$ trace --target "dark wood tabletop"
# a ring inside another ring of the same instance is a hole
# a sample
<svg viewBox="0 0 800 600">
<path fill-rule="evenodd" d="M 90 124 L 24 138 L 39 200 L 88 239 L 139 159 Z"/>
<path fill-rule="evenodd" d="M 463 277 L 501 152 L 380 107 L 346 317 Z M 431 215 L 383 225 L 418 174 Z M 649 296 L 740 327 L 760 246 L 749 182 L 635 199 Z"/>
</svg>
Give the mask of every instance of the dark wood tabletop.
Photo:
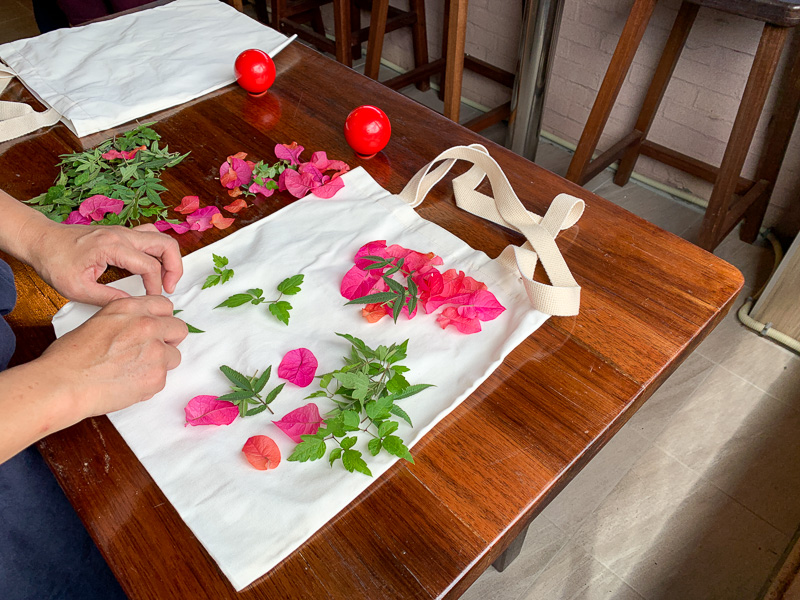
<svg viewBox="0 0 800 600">
<path fill-rule="evenodd" d="M 268 95 L 254 99 L 233 85 L 204 98 L 148 118 L 172 150 L 192 153 L 182 164 L 165 172 L 165 201 L 176 205 L 183 195 L 199 195 L 204 203 L 222 206 L 231 202 L 217 180 L 219 164 L 239 150 L 270 159 L 274 144 L 294 142 L 364 168 L 386 189 L 396 193 L 419 168 L 449 146 L 479 142 L 488 147 L 529 209 L 543 215 L 554 196 L 563 191 L 586 199 L 586 212 L 578 224 L 560 236 L 557 242 L 583 291 L 580 316 L 552 318 L 509 355 L 497 371 L 415 447 L 416 465 L 400 462 L 275 569 L 237 594 L 105 416 L 89 419 L 40 441 L 38 447 L 126 592 L 132 599 L 450 598 L 459 597 L 620 428 L 725 315 L 743 283 L 741 273 L 718 258 L 453 123 L 410 100 L 296 43 L 277 56 L 278 78 Z M 55 178 L 59 154 L 93 146 L 116 132 L 109 131 L 79 140 L 62 125 L 0 146 L 0 187 L 22 200 L 43 192 Z M 65 301 L 25 266 L 13 260 L 20 300 L 9 320 L 20 341 L 15 363 L 37 357 L 54 338 L 50 318 Z M 521 236 L 456 209 L 450 186 L 442 182 L 417 211 L 495 258 L 509 243 L 522 244 Z M 341 127 L 349 111 L 361 104 L 378 104 L 392 120 L 393 136 L 386 150 L 370 160 L 358 159 L 344 141 Z M 256 208 L 245 210 L 230 229 L 188 233 L 177 238 L 186 254 L 293 202 L 287 194 L 277 194 Z M 32 99 L 20 85 L 13 84 L 2 99 Z"/>
</svg>

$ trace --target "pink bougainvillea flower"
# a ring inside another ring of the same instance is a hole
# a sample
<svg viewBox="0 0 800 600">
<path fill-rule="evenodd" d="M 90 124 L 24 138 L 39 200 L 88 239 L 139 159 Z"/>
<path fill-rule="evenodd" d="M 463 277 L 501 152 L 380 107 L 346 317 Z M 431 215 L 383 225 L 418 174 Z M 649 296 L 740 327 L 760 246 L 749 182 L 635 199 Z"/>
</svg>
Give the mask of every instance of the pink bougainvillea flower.
<svg viewBox="0 0 800 600">
<path fill-rule="evenodd" d="M 312 352 L 305 348 L 299 348 L 288 352 L 283 358 L 278 369 L 278 376 L 301 387 L 306 387 L 312 382 L 318 366 L 318 361 Z"/>
<path fill-rule="evenodd" d="M 213 226 L 211 221 L 214 215 L 220 213 L 219 209 L 215 206 L 206 206 L 195 211 L 187 216 L 186 222 L 192 230 L 196 230 L 201 232 L 211 228 Z"/>
<path fill-rule="evenodd" d="M 344 183 L 341 178 L 337 177 L 333 178 L 323 174 L 319 184 L 314 187 L 310 190 L 313 195 L 323 199 L 328 199 L 333 197 L 338 191 L 344 187 Z"/>
<path fill-rule="evenodd" d="M 306 196 L 311 188 L 314 184 L 313 176 L 309 172 L 302 173 L 292 169 L 286 169 L 281 174 L 280 179 L 282 179 L 286 190 L 296 198 L 302 198 Z"/>
<path fill-rule="evenodd" d="M 290 412 L 281 419 L 272 422 L 296 443 L 301 443 L 301 435 L 312 435 L 316 434 L 322 424 L 322 420 L 317 405 L 313 403 L 309 404 Z"/>
<path fill-rule="evenodd" d="M 488 321 L 493 320 L 505 311 L 505 307 L 503 307 L 493 294 L 487 290 L 483 289 L 472 293 L 468 298 L 465 305 L 474 308 L 477 318 L 482 321 Z"/>
<path fill-rule="evenodd" d="M 440 313 L 437 318 L 437 322 L 443 329 L 452 324 L 460 333 L 471 334 L 481 331 L 481 325 L 474 308 L 459 306 L 460 307 L 449 306 Z"/>
<path fill-rule="evenodd" d="M 248 206 L 245 200 L 241 198 L 237 198 L 235 201 L 228 205 L 223 207 L 226 210 L 231 213 L 235 214 Z"/>
<path fill-rule="evenodd" d="M 106 160 L 112 160 L 119 159 L 132 160 L 140 150 L 146 149 L 146 146 L 142 145 L 133 149 L 129 151 L 123 151 L 121 152 L 115 149 L 112 149 L 102 154 L 101 157 Z"/>
<path fill-rule="evenodd" d="M 181 201 L 180 205 L 174 209 L 176 212 L 184 214 L 189 214 L 199 209 L 199 196 L 184 196 Z"/>
<path fill-rule="evenodd" d="M 89 219 L 95 221 L 99 221 L 103 219 L 106 213 L 110 212 L 118 215 L 122 210 L 125 203 L 121 200 L 114 199 L 103 195 L 93 195 L 83 201 L 79 207 L 80 214 Z"/>
<path fill-rule="evenodd" d="M 226 218 L 219 212 L 212 215 L 211 220 L 211 224 L 218 229 L 222 230 L 227 228 L 231 226 L 234 222 L 235 218 Z"/>
<path fill-rule="evenodd" d="M 275 469 L 280 464 L 281 456 L 280 451 L 276 443 L 270 437 L 263 435 L 257 435 L 248 439 L 241 450 L 250 464 L 255 468 L 259 470 L 268 470 Z"/>
<path fill-rule="evenodd" d="M 162 220 L 154 222 L 154 225 L 159 231 L 164 232 L 170 230 L 170 229 L 174 231 L 179 234 L 183 234 L 190 230 L 190 225 L 184 222 L 180 222 L 174 223 Z"/>
<path fill-rule="evenodd" d="M 184 409 L 186 418 L 185 426 L 189 425 L 193 426 L 206 425 L 228 425 L 234 421 L 239 415 L 239 409 L 231 402 L 217 400 L 217 396 L 205 395 L 200 395 L 191 399 Z"/>
<path fill-rule="evenodd" d="M 377 256 L 383 258 L 387 258 L 386 249 L 387 245 L 385 240 L 376 240 L 363 245 L 357 252 L 355 256 L 355 266 L 360 269 L 364 269 L 372 264 L 372 260 L 361 258 L 365 256 Z M 382 274 L 383 269 L 379 270 Z"/>
<path fill-rule="evenodd" d="M 294 172 L 294 169 L 287 168 L 279 174 L 277 185 L 278 183 L 278 191 L 282 192 L 287 190 L 285 181 L 288 174 L 288 172 Z"/>
<path fill-rule="evenodd" d="M 252 178 L 252 171 L 255 164 L 251 161 L 246 161 L 242 158 L 246 156 L 244 152 L 236 155 L 229 156 L 226 160 L 220 167 L 220 179 L 222 186 L 231 190 L 250 183 Z"/>
<path fill-rule="evenodd" d="M 362 310 L 362 316 L 366 319 L 368 323 L 374 323 L 378 321 L 389 314 L 391 310 L 382 304 L 367 304 Z"/>
<path fill-rule="evenodd" d="M 77 210 L 73 210 L 63 222 L 63 224 L 91 224 L 92 221 Z"/>
<path fill-rule="evenodd" d="M 368 271 L 364 271 L 356 267 L 352 267 L 345 275 L 341 283 L 340 292 L 342 296 L 350 300 L 362 297 L 371 293 L 375 293 L 385 291 L 387 287 L 381 276 L 381 270 L 377 269 Z"/>
<path fill-rule="evenodd" d="M 275 188 L 268 188 L 262 185 L 256 183 L 252 183 L 248 188 L 248 192 L 256 194 L 261 194 L 266 197 L 272 196 L 275 191 Z M 266 180 L 269 181 L 274 181 L 272 180 Z"/>
<path fill-rule="evenodd" d="M 312 154 L 310 162 L 313 165 L 322 172 L 330 170 L 334 170 L 336 172 L 333 176 L 334 178 L 350 170 L 349 165 L 339 160 L 329 160 L 325 151 L 319 151 Z"/>
<path fill-rule="evenodd" d="M 289 161 L 290 165 L 300 165 L 300 154 L 304 151 L 304 146 L 299 146 L 296 142 L 292 142 L 290 145 L 282 144 L 277 144 L 274 150 L 276 157 L 280 160 L 285 160 Z"/>
</svg>

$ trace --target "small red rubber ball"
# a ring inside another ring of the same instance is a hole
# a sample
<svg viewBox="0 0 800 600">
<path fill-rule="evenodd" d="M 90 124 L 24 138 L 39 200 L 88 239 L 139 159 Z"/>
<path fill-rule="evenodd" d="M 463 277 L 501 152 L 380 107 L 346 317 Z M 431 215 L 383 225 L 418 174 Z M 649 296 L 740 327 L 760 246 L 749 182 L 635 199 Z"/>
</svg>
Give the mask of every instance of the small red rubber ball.
<svg viewBox="0 0 800 600">
<path fill-rule="evenodd" d="M 389 119 L 381 109 L 370 105 L 364 105 L 353 110 L 345 120 L 344 133 L 346 141 L 357 154 L 363 157 L 370 157 L 384 149 L 391 137 L 391 127 Z"/>
<path fill-rule="evenodd" d="M 274 63 L 267 53 L 259 49 L 248 49 L 239 54 L 235 62 L 234 69 L 236 78 L 239 85 L 251 94 L 261 94 L 267 91 L 275 80 L 276 75 L 276 71 Z"/>
</svg>

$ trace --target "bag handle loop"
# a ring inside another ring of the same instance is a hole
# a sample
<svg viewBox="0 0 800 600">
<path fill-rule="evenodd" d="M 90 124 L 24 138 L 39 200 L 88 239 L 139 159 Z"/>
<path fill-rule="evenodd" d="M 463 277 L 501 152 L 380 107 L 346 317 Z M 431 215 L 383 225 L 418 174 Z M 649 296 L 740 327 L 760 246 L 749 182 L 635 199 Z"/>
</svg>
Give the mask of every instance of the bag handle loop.
<svg viewBox="0 0 800 600">
<path fill-rule="evenodd" d="M 60 120 L 61 116 L 53 107 L 41 112 L 37 112 L 30 106 L 20 102 L 0 101 L 0 143 L 26 135 L 38 129 L 56 124 Z M 0 94 L 16 75 L 13 70 L 6 66 L 0 64 Z"/>
<path fill-rule="evenodd" d="M 520 275 L 532 306 L 545 313 L 557 316 L 570 316 L 578 314 L 580 305 L 580 289 L 555 242 L 558 233 L 574 225 L 582 214 L 585 206 L 583 200 L 564 193 L 556 195 L 544 217 L 526 210 L 514 192 L 506 176 L 486 148 L 478 144 L 467 146 L 457 146 L 443 152 L 416 174 L 398 195 L 413 208 L 420 205 L 429 192 L 444 176 L 458 160 L 465 160 L 474 164 L 469 170 L 452 181 L 457 207 L 522 234 L 527 240 L 521 247 L 509 245 L 496 260 L 506 268 Z M 542 263 L 551 284 L 534 281 L 533 276 L 538 260 Z M 494 198 L 481 193 L 476 189 L 486 176 L 490 181 Z"/>
</svg>

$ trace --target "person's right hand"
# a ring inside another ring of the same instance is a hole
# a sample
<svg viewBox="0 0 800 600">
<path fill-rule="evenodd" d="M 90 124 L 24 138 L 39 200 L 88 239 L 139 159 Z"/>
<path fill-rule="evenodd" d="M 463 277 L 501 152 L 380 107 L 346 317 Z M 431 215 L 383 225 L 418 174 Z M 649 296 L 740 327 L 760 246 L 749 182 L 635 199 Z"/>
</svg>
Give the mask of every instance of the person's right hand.
<svg viewBox="0 0 800 600">
<path fill-rule="evenodd" d="M 114 300 L 79 327 L 54 342 L 38 360 L 48 363 L 68 387 L 70 396 L 79 404 L 78 408 L 81 418 L 108 413 L 150 398 L 165 387 L 167 372 L 179 365 L 181 358 L 177 346 L 188 334 L 186 323 L 172 315 L 173 305 L 165 296 L 155 295 Z"/>
</svg>

